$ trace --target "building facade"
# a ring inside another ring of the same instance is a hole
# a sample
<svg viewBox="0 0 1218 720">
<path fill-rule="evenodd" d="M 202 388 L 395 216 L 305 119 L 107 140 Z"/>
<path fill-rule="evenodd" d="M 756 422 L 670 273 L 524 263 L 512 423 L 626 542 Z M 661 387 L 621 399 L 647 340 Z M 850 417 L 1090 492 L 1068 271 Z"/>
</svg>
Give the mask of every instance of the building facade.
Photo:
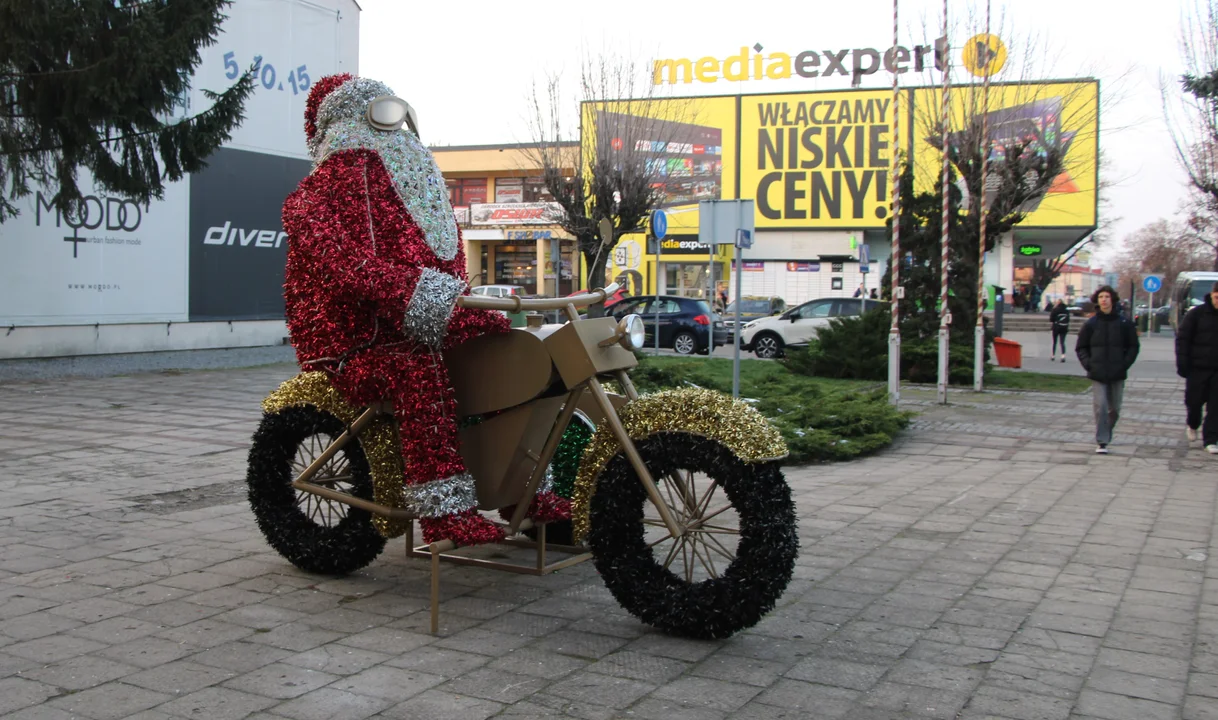
<svg viewBox="0 0 1218 720">
<path fill-rule="evenodd" d="M 524 294 L 554 297 L 567 295 L 579 288 L 580 259 L 576 241 L 557 224 L 563 212 L 546 189 L 542 177 L 542 164 L 534 144 L 433 147 L 432 151 L 447 183 L 450 199 L 464 238 L 469 278 L 472 286 L 497 284 L 522 286 Z M 572 174 L 578 143 L 568 143 L 561 147 L 571 159 L 572 166 L 564 171 Z"/>
<path fill-rule="evenodd" d="M 166 186 L 164 196 L 146 206 L 102 193 L 85 172 L 78 177 L 84 200 L 78 217 L 61 216 L 49 203 L 54 191 L 41 187 L 19 207 L 22 214 L 0 226 L 6 257 L 0 273 L 0 359 L 273 345 L 285 340 L 283 284 L 287 245 L 280 218 L 284 199 L 311 170 L 301 119 L 311 84 L 327 74 L 358 71 L 359 5 L 353 0 L 248 0 L 232 5 L 215 43 L 200 49 L 201 60 L 192 77 L 190 94 L 177 113 L 182 117 L 205 111 L 211 103 L 202 90 L 229 87 L 243 70 L 256 64 L 256 89 L 245 105 L 246 120 L 208 161 L 208 168 Z"/>
</svg>

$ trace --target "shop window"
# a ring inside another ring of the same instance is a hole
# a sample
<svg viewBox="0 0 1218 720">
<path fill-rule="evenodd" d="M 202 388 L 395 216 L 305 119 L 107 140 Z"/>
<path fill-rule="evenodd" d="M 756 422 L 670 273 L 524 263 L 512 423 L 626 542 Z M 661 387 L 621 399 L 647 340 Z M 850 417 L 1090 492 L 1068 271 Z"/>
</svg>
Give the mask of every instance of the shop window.
<svg viewBox="0 0 1218 720">
<path fill-rule="evenodd" d="M 495 257 L 494 284 L 516 285 L 523 286 L 527 295 L 537 295 L 537 249 L 535 245 L 501 245 L 496 248 Z"/>
<path fill-rule="evenodd" d="M 524 178 L 497 178 L 495 182 L 495 203 L 518 203 L 524 201 Z"/>
<path fill-rule="evenodd" d="M 524 202 L 553 202 L 554 198 L 547 188 L 542 177 L 531 177 L 524 180 Z"/>
<path fill-rule="evenodd" d="M 487 178 L 465 178 L 463 179 L 447 179 L 446 184 L 449 195 L 450 204 L 454 206 L 467 206 L 471 204 L 487 202 Z"/>
<path fill-rule="evenodd" d="M 843 278 L 839 277 L 835 277 L 831 279 L 831 290 L 843 290 Z"/>
</svg>

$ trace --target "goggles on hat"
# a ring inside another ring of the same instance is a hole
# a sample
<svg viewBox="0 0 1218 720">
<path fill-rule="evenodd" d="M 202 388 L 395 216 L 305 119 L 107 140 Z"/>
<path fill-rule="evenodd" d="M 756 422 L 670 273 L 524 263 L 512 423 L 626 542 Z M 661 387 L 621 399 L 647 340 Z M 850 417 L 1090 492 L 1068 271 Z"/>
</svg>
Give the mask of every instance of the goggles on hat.
<svg viewBox="0 0 1218 720">
<path fill-rule="evenodd" d="M 367 120 L 376 129 L 387 131 L 395 131 L 400 129 L 405 123 L 413 133 L 418 134 L 416 113 L 408 103 L 400 98 L 390 95 L 383 95 L 373 99 L 367 106 Z"/>
</svg>

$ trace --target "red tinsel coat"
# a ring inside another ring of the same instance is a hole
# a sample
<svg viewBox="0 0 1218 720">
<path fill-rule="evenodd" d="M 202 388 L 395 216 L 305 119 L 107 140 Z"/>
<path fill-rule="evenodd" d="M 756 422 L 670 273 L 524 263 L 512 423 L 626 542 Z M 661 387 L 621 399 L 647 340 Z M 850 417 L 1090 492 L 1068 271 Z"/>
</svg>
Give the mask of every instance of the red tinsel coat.
<svg viewBox="0 0 1218 720">
<path fill-rule="evenodd" d="M 423 233 L 410 216 L 378 154 L 370 150 L 349 150 L 335 153 L 319 164 L 287 199 L 283 209 L 283 225 L 289 237 L 285 282 L 286 315 L 291 339 L 303 369 L 323 369 L 342 374 L 341 365 L 368 354 L 390 356 L 414 354 L 420 349 L 416 340 L 402 331 L 402 321 L 422 269 L 428 267 L 466 280 L 465 253 L 460 236 L 456 257 L 446 261 L 437 257 L 425 241 Z M 457 309 L 449 325 L 444 347 L 451 347 L 482 333 L 506 331 L 506 317 L 496 312 Z M 354 377 L 355 385 L 373 385 L 383 391 L 393 384 L 390 379 L 370 377 L 365 381 Z"/>
</svg>

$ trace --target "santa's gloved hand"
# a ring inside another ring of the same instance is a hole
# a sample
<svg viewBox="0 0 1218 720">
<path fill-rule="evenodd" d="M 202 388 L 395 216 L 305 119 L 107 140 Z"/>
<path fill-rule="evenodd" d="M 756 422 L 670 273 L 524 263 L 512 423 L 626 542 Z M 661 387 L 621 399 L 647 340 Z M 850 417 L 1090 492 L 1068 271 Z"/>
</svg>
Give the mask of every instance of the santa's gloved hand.
<svg viewBox="0 0 1218 720">
<path fill-rule="evenodd" d="M 457 299 L 467 287 L 467 283 L 460 278 L 429 268 L 423 268 L 407 306 L 403 322 L 403 330 L 421 343 L 437 349 L 443 344 L 449 322 L 453 315 Z"/>
</svg>

